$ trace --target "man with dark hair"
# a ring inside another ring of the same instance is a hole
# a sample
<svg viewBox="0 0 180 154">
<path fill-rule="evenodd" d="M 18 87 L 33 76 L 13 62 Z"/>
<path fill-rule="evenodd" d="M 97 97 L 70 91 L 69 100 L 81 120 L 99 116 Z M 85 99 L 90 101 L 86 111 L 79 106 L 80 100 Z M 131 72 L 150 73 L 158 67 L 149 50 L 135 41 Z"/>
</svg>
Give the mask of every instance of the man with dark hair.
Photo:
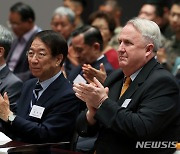
<svg viewBox="0 0 180 154">
<path fill-rule="evenodd" d="M 29 50 L 28 50 L 27 54 L 29 65 L 31 73 L 37 78 L 31 79 L 24 83 L 21 96 L 17 103 L 17 110 L 13 113 L 9 108 L 9 103 L 7 94 L 4 94 L 4 98 L 0 95 L 0 117 L 2 122 L 4 133 L 8 136 L 14 140 L 22 141 L 28 143 L 44 143 L 66 141 L 70 141 L 74 132 L 75 122 L 77 116 L 79 112 L 79 99 L 75 96 L 73 91 L 72 86 L 69 82 L 63 75 L 61 68 L 64 61 L 67 56 L 68 51 L 68 47 L 66 42 L 64 38 L 58 33 L 51 30 L 47 30 L 38 33 L 34 38 Z"/>
<path fill-rule="evenodd" d="M 164 0 L 146 0 L 145 4 L 140 9 L 138 17 L 146 19 L 151 20 L 157 23 L 160 28 L 162 34 L 166 37 L 168 37 L 169 34 L 170 36 L 172 32 L 170 31 L 168 25 L 169 27 L 169 22 L 168 18 L 170 9 L 170 2 L 172 1 Z"/>
<path fill-rule="evenodd" d="M 10 50 L 13 39 L 12 34 L 6 28 L 1 25 L 0 26 L 0 94 L 3 95 L 4 95 L 5 92 L 7 92 L 9 99 L 10 103 L 10 107 L 13 111 L 16 103 L 16 102 L 20 95 L 22 86 L 22 81 L 13 74 L 9 69 L 6 64 L 5 58 L 6 58 L 9 51 Z"/>
<path fill-rule="evenodd" d="M 107 74 L 110 74 L 111 73 L 113 69 L 109 62 L 107 61 L 106 57 L 102 54 L 103 44 L 103 40 L 100 32 L 97 28 L 90 26 L 84 26 L 75 30 L 72 34 L 72 46 L 77 56 L 77 59 L 80 65 L 81 66 L 79 66 L 71 71 L 68 77 L 68 78 L 72 83 L 77 81 L 81 78 L 82 80 L 83 76 L 83 71 L 84 71 L 82 66 L 86 64 L 90 64 L 93 67 L 99 70 L 100 64 L 103 63 Z"/>
<path fill-rule="evenodd" d="M 10 70 L 14 72 L 15 74 L 16 75 L 24 81 L 30 78 L 31 76 L 28 65 L 27 56 L 26 58 L 26 53 L 29 47 L 30 41 L 31 43 L 32 38 L 36 33 L 40 31 L 40 27 L 39 29 L 35 24 L 35 14 L 33 10 L 30 6 L 25 4 L 21 2 L 19 2 L 15 4 L 10 8 L 9 19 L 9 25 L 12 29 L 17 38 L 14 41 L 11 49 L 6 60 L 7 60 L 8 68 L 9 66 Z"/>
</svg>

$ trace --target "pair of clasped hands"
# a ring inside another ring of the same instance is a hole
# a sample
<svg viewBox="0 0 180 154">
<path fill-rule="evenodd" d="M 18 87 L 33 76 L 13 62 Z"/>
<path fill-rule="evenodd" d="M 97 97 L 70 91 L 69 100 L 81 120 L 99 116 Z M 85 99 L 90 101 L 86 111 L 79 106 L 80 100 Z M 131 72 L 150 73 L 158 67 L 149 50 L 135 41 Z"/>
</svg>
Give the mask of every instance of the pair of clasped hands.
<svg viewBox="0 0 180 154">
<path fill-rule="evenodd" d="M 94 73 L 94 76 L 97 75 L 97 72 L 96 73 L 92 71 L 100 71 L 101 71 L 102 74 L 101 68 L 105 66 L 101 66 L 100 64 L 100 70 L 97 70 L 93 68 L 89 65 L 84 64 L 82 68 L 83 70 L 84 76 L 89 83 L 87 84 L 81 83 L 77 83 L 73 85 L 73 90 L 75 91 L 75 95 L 80 99 L 85 102 L 88 109 L 87 116 L 87 118 L 90 123 L 90 124 L 94 124 L 95 122 L 94 118 L 93 118 L 95 114 L 97 109 L 101 106 L 104 101 L 104 100 L 108 98 L 108 94 L 109 90 L 107 87 L 104 88 L 100 81 L 98 81 L 97 77 L 99 76 L 94 77 L 93 76 Z M 88 73 L 88 72 L 91 73 L 91 77 Z M 105 78 L 103 81 L 104 82 Z"/>
</svg>

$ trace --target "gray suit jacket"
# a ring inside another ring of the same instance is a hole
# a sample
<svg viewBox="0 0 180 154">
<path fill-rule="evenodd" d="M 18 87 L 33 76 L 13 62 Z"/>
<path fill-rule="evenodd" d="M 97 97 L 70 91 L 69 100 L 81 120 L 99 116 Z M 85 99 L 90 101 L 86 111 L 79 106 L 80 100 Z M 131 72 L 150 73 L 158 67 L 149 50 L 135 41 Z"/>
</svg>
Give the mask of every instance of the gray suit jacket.
<svg viewBox="0 0 180 154">
<path fill-rule="evenodd" d="M 7 92 L 9 97 L 10 103 L 10 107 L 13 111 L 16 102 L 20 95 L 22 86 L 22 81 L 11 72 L 7 66 L 6 66 L 1 70 L 0 71 L 0 92 L 2 96 L 5 92 Z"/>
</svg>

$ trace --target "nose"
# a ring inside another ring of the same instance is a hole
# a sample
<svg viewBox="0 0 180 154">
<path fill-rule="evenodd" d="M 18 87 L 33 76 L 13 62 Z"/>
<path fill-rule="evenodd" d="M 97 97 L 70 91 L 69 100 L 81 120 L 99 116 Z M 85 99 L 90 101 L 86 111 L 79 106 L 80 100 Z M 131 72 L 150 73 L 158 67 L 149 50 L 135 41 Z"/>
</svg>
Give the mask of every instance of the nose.
<svg viewBox="0 0 180 154">
<path fill-rule="evenodd" d="M 125 51 L 125 47 L 122 41 L 119 45 L 118 50 L 117 49 L 118 53 L 126 52 Z"/>
<path fill-rule="evenodd" d="M 30 58 L 28 58 L 28 61 L 32 63 L 37 63 L 38 61 L 38 56 L 39 55 L 35 54 Z"/>
<path fill-rule="evenodd" d="M 62 26 L 59 24 L 57 27 L 57 31 L 60 32 L 62 31 Z"/>
</svg>

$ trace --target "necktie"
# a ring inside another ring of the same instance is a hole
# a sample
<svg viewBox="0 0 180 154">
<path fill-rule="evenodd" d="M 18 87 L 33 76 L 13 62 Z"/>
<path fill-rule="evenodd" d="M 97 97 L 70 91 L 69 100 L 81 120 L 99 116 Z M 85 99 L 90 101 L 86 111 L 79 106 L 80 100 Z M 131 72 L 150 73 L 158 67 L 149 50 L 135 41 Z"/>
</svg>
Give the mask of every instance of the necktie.
<svg viewBox="0 0 180 154">
<path fill-rule="evenodd" d="M 121 90 L 120 98 L 122 95 L 123 95 L 128 88 L 131 82 L 131 78 L 130 77 L 126 77 L 125 80 L 125 81 Z"/>
<path fill-rule="evenodd" d="M 37 82 L 33 91 L 35 91 L 33 93 L 32 104 L 35 104 L 37 101 L 39 95 L 39 91 L 41 91 L 43 89 L 40 83 L 38 82 Z"/>
</svg>

